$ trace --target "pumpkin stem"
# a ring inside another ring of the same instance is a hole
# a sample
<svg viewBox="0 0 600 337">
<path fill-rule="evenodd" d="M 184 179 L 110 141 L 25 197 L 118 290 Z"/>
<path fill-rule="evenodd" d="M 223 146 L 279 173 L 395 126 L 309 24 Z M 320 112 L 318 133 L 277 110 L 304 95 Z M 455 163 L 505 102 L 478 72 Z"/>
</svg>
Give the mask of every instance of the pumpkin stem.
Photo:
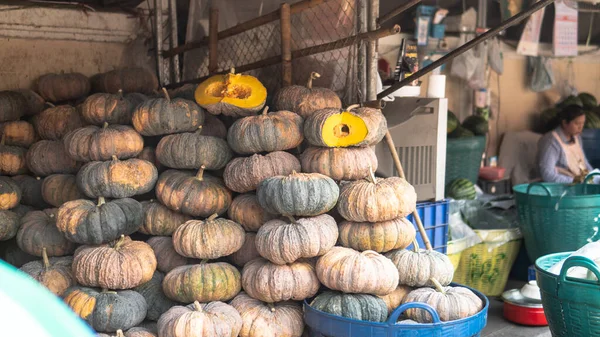
<svg viewBox="0 0 600 337">
<path fill-rule="evenodd" d="M 311 72 L 306 86 L 308 89 L 312 89 L 312 83 L 314 79 L 320 78 L 321 75 L 319 73 L 315 72 Z"/>
<path fill-rule="evenodd" d="M 103 127 L 103 129 L 105 129 L 109 126 L 108 122 L 104 122 Z"/>
<path fill-rule="evenodd" d="M 122 330 L 120 329 L 118 329 L 116 333 L 116 337 L 125 337 Z"/>
<path fill-rule="evenodd" d="M 416 237 L 413 241 L 413 250 L 415 253 L 419 253 L 420 248 L 418 243 L 416 239 Z"/>
<path fill-rule="evenodd" d="M 106 288 L 104 288 L 100 291 L 103 293 L 108 294 L 117 294 L 117 292 L 115 291 L 110 290 Z"/>
<path fill-rule="evenodd" d="M 271 312 L 275 312 L 276 310 L 276 309 L 273 303 L 267 303 L 267 305 L 270 309 Z"/>
<path fill-rule="evenodd" d="M 202 259 L 200 262 L 200 264 L 205 264 L 210 260 L 208 259 Z"/>
<path fill-rule="evenodd" d="M 353 109 L 360 107 L 360 104 L 353 104 L 355 105 L 351 105 L 346 108 L 345 111 L 351 111 Z"/>
<path fill-rule="evenodd" d="M 194 301 L 194 303 L 193 304 L 196 311 L 202 312 L 203 310 L 199 302 L 198 301 Z"/>
<path fill-rule="evenodd" d="M 124 90 L 120 89 L 118 90 L 118 94 L 117 94 L 120 100 L 124 99 L 123 98 L 123 91 Z"/>
<path fill-rule="evenodd" d="M 201 181 L 203 180 L 203 176 L 205 167 L 205 165 L 202 165 L 198 171 L 196 175 L 196 179 L 200 180 Z"/>
<path fill-rule="evenodd" d="M 36 180 L 41 180 L 41 178 L 40 177 L 36 177 Z"/>
<path fill-rule="evenodd" d="M 218 213 L 215 213 L 213 214 L 205 220 L 207 221 L 211 221 L 217 218 L 218 217 Z"/>
<path fill-rule="evenodd" d="M 377 178 L 375 176 L 371 165 L 369 165 L 369 175 L 367 179 L 368 180 L 372 183 L 375 184 L 377 183 Z"/>
<path fill-rule="evenodd" d="M 269 107 L 265 105 L 264 109 L 263 109 L 261 114 L 264 116 L 267 115 Z"/>
<path fill-rule="evenodd" d="M 289 215 L 285 215 L 285 217 L 286 217 L 290 220 L 292 224 L 295 224 L 296 222 L 296 220 L 293 216 Z"/>
<path fill-rule="evenodd" d="M 45 102 L 45 105 L 47 105 L 51 107 L 51 108 L 55 108 L 56 107 L 53 103 L 49 102 Z"/>
<path fill-rule="evenodd" d="M 0 146 L 4 146 L 5 145 L 5 141 L 6 133 L 3 133 L 1 138 L 0 141 Z"/>
<path fill-rule="evenodd" d="M 42 252 L 43 263 L 45 271 L 49 271 L 48 270 L 50 267 L 49 259 L 47 254 L 47 250 L 46 247 L 43 247 Z"/>
<path fill-rule="evenodd" d="M 162 90 L 163 93 L 168 102 L 172 101 L 171 100 L 171 99 L 166 88 L 163 87 Z"/>
<path fill-rule="evenodd" d="M 106 203 L 105 199 L 104 197 L 100 197 L 99 196 L 97 205 L 98 207 Z"/>
<path fill-rule="evenodd" d="M 230 70 L 230 74 L 235 74 L 235 67 L 231 67 Z"/>
<path fill-rule="evenodd" d="M 125 236 L 122 234 L 118 240 L 115 244 L 113 248 L 116 250 L 118 250 L 123 244 L 125 240 L 124 241 Z"/>
<path fill-rule="evenodd" d="M 431 278 L 430 281 L 434 284 L 437 291 L 443 294 L 446 294 L 446 292 L 443 287 L 436 278 Z"/>
<path fill-rule="evenodd" d="M 117 156 L 116 155 L 112 155 L 112 160 L 114 161 L 118 161 L 119 160 Z"/>
</svg>

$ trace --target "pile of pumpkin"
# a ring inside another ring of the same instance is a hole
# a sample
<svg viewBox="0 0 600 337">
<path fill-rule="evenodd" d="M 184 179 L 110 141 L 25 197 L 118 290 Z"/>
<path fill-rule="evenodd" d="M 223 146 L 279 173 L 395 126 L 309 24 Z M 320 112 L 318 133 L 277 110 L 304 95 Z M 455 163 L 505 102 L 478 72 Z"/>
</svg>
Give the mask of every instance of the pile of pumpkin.
<svg viewBox="0 0 600 337">
<path fill-rule="evenodd" d="M 377 159 L 371 147 L 383 140 L 387 121 L 379 110 L 354 106 L 342 110 L 340 99 L 331 90 L 312 87 L 313 73 L 306 86 L 283 87 L 273 98 L 274 112 L 265 107 L 267 91 L 255 77 L 233 73 L 214 76 L 194 87 L 156 94 L 157 81 L 152 74 L 140 69 L 121 69 L 87 78 L 80 74 L 56 74 L 40 77 L 36 91 L 0 91 L 0 247 L 0 257 L 18 266 L 57 295 L 102 336 L 136 337 L 247 336 L 300 336 L 305 332 L 301 301 L 309 299 L 315 309 L 351 318 L 381 322 L 401 303 L 417 301 L 432 304 L 445 321 L 471 316 L 482 309 L 481 299 L 464 287 L 448 287 L 454 272 L 448 257 L 434 251 L 418 251 L 414 226 L 404 218 L 416 209 L 415 189 L 402 178 L 376 178 Z M 422 323 L 432 321 L 428 313 L 413 309 L 406 312 L 406 318 Z M 414 251 L 405 249 L 414 241 Z"/>
</svg>

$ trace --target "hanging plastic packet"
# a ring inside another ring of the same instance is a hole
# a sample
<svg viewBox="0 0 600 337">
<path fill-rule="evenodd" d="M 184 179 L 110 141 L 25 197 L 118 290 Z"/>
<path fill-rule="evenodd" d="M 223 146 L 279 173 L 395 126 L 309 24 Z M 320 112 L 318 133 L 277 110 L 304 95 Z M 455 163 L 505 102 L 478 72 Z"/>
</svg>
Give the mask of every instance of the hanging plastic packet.
<svg viewBox="0 0 600 337">
<path fill-rule="evenodd" d="M 543 57 L 527 57 L 528 68 L 528 72 L 530 75 L 530 88 L 536 92 L 540 92 L 548 90 L 552 88 L 555 82 L 554 76 L 552 68 L 551 59 Z"/>
<path fill-rule="evenodd" d="M 501 42 L 496 38 L 494 38 L 489 41 L 490 47 L 488 51 L 488 63 L 491 69 L 499 75 L 503 74 L 503 54 Z"/>
</svg>

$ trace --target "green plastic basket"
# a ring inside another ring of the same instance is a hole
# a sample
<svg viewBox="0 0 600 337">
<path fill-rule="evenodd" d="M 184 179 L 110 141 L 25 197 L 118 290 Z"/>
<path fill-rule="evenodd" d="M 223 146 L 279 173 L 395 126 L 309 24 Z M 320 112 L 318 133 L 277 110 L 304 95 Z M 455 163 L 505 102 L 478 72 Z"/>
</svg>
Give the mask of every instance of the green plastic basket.
<svg viewBox="0 0 600 337">
<path fill-rule="evenodd" d="M 575 185 L 548 183 L 534 183 L 518 185 L 513 188 L 515 193 L 520 225 L 529 257 L 533 261 L 546 254 L 577 250 L 589 242 L 598 240 L 600 236 L 598 231 L 600 212 L 600 185 L 579 184 Z"/>
<path fill-rule="evenodd" d="M 478 179 L 479 171 L 481 164 L 482 156 L 485 149 L 486 141 L 485 136 L 477 136 L 473 137 L 453 139 L 447 139 L 446 160 L 446 165 L 445 182 L 448 184 L 458 178 L 465 178 L 476 184 Z"/>
<path fill-rule="evenodd" d="M 557 253 L 541 257 L 537 260 L 535 265 L 538 285 L 541 290 L 542 302 L 547 320 L 553 337 L 600 337 L 600 281 L 593 281 L 567 277 L 567 271 L 573 267 L 583 267 L 588 269 L 600 280 L 600 270 L 591 260 L 581 256 L 574 256 L 568 257 L 571 253 Z M 548 271 L 552 266 L 568 256 L 563 266 L 559 276 L 553 274 Z"/>
</svg>

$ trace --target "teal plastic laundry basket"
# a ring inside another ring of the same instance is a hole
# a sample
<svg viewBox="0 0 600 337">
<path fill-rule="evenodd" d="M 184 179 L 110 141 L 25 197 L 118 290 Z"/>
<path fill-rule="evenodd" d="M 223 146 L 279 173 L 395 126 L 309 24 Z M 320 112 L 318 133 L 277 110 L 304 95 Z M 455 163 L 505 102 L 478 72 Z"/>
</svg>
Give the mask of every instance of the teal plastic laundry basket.
<svg viewBox="0 0 600 337">
<path fill-rule="evenodd" d="M 485 150 L 486 140 L 486 136 L 477 136 L 473 137 L 469 137 L 453 139 L 447 139 L 446 158 L 446 166 L 445 181 L 447 185 L 454 180 L 460 178 L 465 178 L 469 180 L 474 184 L 477 183 L 482 157 Z"/>
</svg>

